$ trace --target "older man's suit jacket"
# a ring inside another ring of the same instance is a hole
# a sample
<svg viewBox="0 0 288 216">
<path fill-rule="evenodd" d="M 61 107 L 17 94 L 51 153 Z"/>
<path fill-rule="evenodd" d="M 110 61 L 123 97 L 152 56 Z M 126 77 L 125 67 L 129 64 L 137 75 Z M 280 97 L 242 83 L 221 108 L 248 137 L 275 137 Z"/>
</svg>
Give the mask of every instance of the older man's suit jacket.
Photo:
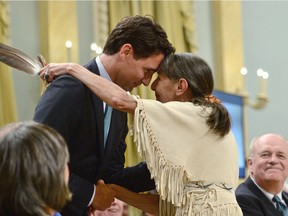
<svg viewBox="0 0 288 216">
<path fill-rule="evenodd" d="M 236 191 L 236 195 L 237 201 L 241 208 L 244 216 L 281 216 L 281 215 L 276 209 L 274 205 L 265 195 L 255 184 L 251 179 L 252 178 L 248 177 L 245 182 L 240 184 L 237 188 Z M 282 192 L 282 195 L 285 202 L 288 207 L 288 195 L 286 192 Z"/>
<path fill-rule="evenodd" d="M 126 149 L 125 138 L 127 134 L 127 114 L 113 109 L 110 128 L 105 149 L 104 148 L 104 121 L 103 102 L 84 85 L 78 80 L 70 76 L 66 75 L 59 77 L 52 82 L 42 96 L 35 110 L 34 120 L 48 125 L 56 129 L 65 139 L 68 145 L 70 155 L 69 170 L 70 168 L 69 187 L 73 194 L 72 201 L 63 209 L 62 216 L 83 216 L 85 213 L 94 191 L 94 184 L 100 179 L 104 179 L 105 183 L 115 183 L 137 192 L 150 190 L 155 188 L 154 181 L 150 179 L 150 174 L 145 163 L 141 163 L 136 166 L 124 169 L 125 157 L 124 153 Z M 84 66 L 94 73 L 99 75 L 99 70 L 94 59 Z"/>
</svg>

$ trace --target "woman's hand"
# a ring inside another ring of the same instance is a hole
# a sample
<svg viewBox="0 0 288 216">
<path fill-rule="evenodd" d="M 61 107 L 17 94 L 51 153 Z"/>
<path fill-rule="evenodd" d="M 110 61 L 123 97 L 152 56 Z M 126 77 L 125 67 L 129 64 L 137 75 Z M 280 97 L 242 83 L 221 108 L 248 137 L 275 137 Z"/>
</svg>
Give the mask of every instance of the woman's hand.
<svg viewBox="0 0 288 216">
<path fill-rule="evenodd" d="M 50 63 L 41 69 L 38 74 L 41 78 L 43 80 L 49 83 L 54 82 L 52 81 L 58 77 L 58 76 L 68 74 L 74 71 L 74 72 L 81 67 L 80 65 L 73 63 Z"/>
</svg>

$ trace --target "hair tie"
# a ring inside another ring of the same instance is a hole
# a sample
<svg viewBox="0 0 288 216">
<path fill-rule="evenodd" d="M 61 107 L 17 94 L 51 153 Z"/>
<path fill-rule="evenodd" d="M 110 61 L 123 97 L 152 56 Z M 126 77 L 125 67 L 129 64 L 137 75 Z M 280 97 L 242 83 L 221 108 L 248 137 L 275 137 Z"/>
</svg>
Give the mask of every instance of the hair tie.
<svg viewBox="0 0 288 216">
<path fill-rule="evenodd" d="M 211 104 L 215 103 L 220 104 L 223 102 L 215 96 L 211 94 L 212 95 L 208 95 L 204 96 L 205 100 L 211 103 Z"/>
</svg>

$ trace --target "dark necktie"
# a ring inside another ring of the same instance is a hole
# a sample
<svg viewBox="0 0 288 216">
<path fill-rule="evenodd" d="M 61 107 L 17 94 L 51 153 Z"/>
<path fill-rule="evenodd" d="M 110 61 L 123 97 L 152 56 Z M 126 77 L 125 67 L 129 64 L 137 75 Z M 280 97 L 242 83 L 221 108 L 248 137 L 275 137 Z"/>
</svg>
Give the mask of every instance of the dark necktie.
<svg viewBox="0 0 288 216">
<path fill-rule="evenodd" d="M 112 107 L 111 107 L 106 104 L 105 114 L 104 121 L 104 149 L 106 145 L 106 141 L 107 139 L 110 126 L 111 119 Z"/>
<path fill-rule="evenodd" d="M 280 198 L 278 196 L 274 196 L 272 199 L 272 201 L 276 203 L 276 209 L 284 216 L 288 216 L 288 210 L 285 204 L 281 202 Z"/>
</svg>

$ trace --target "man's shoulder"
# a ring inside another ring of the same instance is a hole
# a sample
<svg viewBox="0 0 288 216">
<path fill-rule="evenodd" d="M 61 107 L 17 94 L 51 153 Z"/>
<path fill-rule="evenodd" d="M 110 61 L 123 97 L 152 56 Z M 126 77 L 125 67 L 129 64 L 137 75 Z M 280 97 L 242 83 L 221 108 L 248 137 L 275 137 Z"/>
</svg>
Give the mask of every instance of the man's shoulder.
<svg viewBox="0 0 288 216">
<path fill-rule="evenodd" d="M 57 77 L 53 82 L 48 85 L 47 90 L 52 90 L 56 89 L 58 91 L 60 88 L 63 94 L 65 91 L 66 88 L 68 92 L 75 91 L 82 91 L 87 88 L 81 81 L 74 77 L 70 75 L 62 75 L 58 77 Z"/>
<path fill-rule="evenodd" d="M 99 70 L 95 60 L 95 58 L 93 58 L 93 59 L 86 63 L 83 67 L 84 67 L 93 73 L 100 75 L 99 74 Z"/>
<path fill-rule="evenodd" d="M 236 189 L 235 194 L 238 195 L 243 193 L 247 193 L 251 191 L 250 190 L 247 185 L 247 183 L 246 185 L 244 181 L 243 183 L 239 184 L 237 188 Z"/>
<path fill-rule="evenodd" d="M 257 186 L 252 180 L 252 179 L 248 177 L 245 182 L 241 183 L 237 188 L 235 192 L 238 203 L 240 203 L 245 202 L 243 203 L 253 202 L 257 203 L 266 201 L 268 200 L 266 196 Z"/>
<path fill-rule="evenodd" d="M 248 177 L 245 181 L 240 184 L 239 185 L 236 189 L 235 193 L 237 197 L 238 196 L 245 195 L 245 196 L 249 195 L 254 196 L 254 192 L 252 191 L 256 186 L 253 181 L 252 181 L 250 177 Z"/>
</svg>

